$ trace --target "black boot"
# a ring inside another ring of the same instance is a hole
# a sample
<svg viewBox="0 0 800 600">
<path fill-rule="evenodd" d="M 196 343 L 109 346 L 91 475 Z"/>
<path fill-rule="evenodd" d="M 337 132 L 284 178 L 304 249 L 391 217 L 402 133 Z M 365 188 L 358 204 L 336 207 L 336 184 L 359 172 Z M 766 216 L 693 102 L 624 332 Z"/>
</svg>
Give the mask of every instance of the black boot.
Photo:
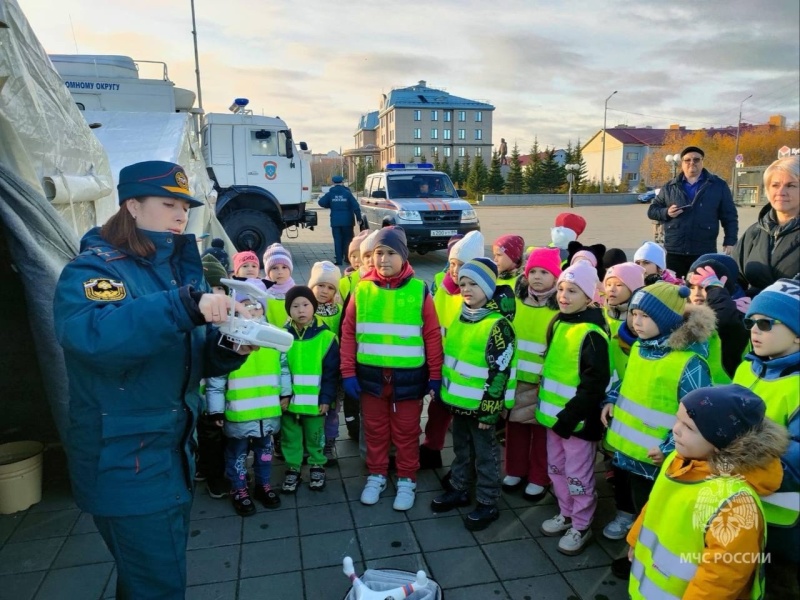
<svg viewBox="0 0 800 600">
<path fill-rule="evenodd" d="M 441 468 L 443 466 L 442 461 L 441 451 L 434 450 L 423 444 L 419 449 L 419 465 L 420 470 Z"/>
</svg>

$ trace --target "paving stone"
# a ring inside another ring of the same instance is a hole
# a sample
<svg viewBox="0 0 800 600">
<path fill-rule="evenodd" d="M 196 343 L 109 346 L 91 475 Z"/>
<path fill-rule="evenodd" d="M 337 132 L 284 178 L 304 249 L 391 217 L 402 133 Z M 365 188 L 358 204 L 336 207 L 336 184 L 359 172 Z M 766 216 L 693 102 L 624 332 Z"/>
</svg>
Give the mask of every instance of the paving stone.
<svg viewBox="0 0 800 600">
<path fill-rule="evenodd" d="M 310 569 L 338 565 L 340 572 L 343 558 L 348 555 L 356 562 L 360 562 L 362 558 L 357 536 L 354 530 L 315 535 L 311 537 L 301 538 L 302 567 L 306 573 Z"/>
<path fill-rule="evenodd" d="M 116 567 L 113 567 L 107 584 L 102 596 L 103 600 L 110 598 L 112 599 L 115 598 L 116 592 L 116 585 L 117 581 L 116 572 Z"/>
<path fill-rule="evenodd" d="M 532 502 L 523 497 L 523 489 L 511 493 L 507 492 L 502 492 L 502 497 L 508 506 L 515 509 L 539 506 L 553 506 L 557 503 L 555 497 L 549 492 L 540 500 L 536 502 Z"/>
<path fill-rule="evenodd" d="M 70 533 L 73 535 L 80 534 L 95 533 L 98 531 L 94 522 L 93 516 L 89 513 L 83 512 L 76 521 Z"/>
<path fill-rule="evenodd" d="M 242 538 L 242 523 L 246 520 L 236 516 L 209 519 L 201 519 L 190 523 L 188 545 L 189 550 L 239 544 Z"/>
<path fill-rule="evenodd" d="M 447 600 L 508 600 L 509 597 L 500 582 L 466 587 L 454 588 L 449 588 L 442 591 L 445 593 Z"/>
<path fill-rule="evenodd" d="M 241 577 L 256 577 L 298 570 L 301 566 L 300 545 L 298 538 L 282 538 L 273 540 L 242 545 L 241 572 Z"/>
<path fill-rule="evenodd" d="M 186 600 L 229 600 L 237 597 L 236 594 L 237 582 L 232 581 L 220 582 L 197 586 L 188 587 L 186 591 Z"/>
<path fill-rule="evenodd" d="M 346 495 L 348 501 L 360 501 L 360 496 L 366 482 L 366 477 L 360 476 L 356 477 L 346 477 L 342 479 L 342 482 Z M 388 490 L 382 493 L 381 498 L 388 497 Z"/>
<path fill-rule="evenodd" d="M 190 517 L 192 521 L 203 519 L 225 517 L 236 515 L 234 508 L 228 498 L 218 499 L 212 498 L 203 490 L 195 494 Z M 199 486 L 197 490 L 202 490 Z"/>
<path fill-rule="evenodd" d="M 497 582 L 497 577 L 481 549 L 477 547 L 444 550 L 436 552 L 426 553 L 425 558 L 431 570 L 431 577 L 444 588 L 451 588 Z"/>
<path fill-rule="evenodd" d="M 501 581 L 513 579 L 538 576 L 556 573 L 557 569 L 534 540 L 530 539 L 486 544 L 481 547 L 488 557 L 494 569 Z"/>
<path fill-rule="evenodd" d="M 437 519 L 458 514 L 458 510 L 445 513 L 434 513 L 431 509 L 431 503 L 433 499 L 443 494 L 442 490 L 435 491 L 421 492 L 416 494 L 415 505 L 409 510 L 404 512 L 410 521 Z"/>
<path fill-rule="evenodd" d="M 302 575 L 300 571 L 284 573 L 261 577 L 247 578 L 240 579 L 238 598 L 246 599 L 269 598 L 280 598 L 280 600 L 305 600 Z M 236 597 L 232 595 L 223 600 Z"/>
<path fill-rule="evenodd" d="M 243 533 L 242 537 L 243 543 L 248 543 L 280 538 L 293 537 L 298 536 L 297 510 L 287 511 L 272 511 L 264 509 L 260 511 L 253 516 L 243 519 Z"/>
<path fill-rule="evenodd" d="M 358 453 L 358 445 L 354 443 L 351 445 L 355 446 L 355 455 L 351 457 L 340 457 L 338 468 L 343 478 L 354 477 L 366 477 L 368 473 L 364 459 L 362 459 Z"/>
<path fill-rule="evenodd" d="M 545 576 L 504 581 L 504 586 L 512 600 L 579 600 L 567 583 L 561 574 L 545 575 Z M 591 600 L 602 600 L 600 598 Z"/>
<path fill-rule="evenodd" d="M 31 600 L 34 596 L 47 572 L 43 571 L 37 572 L 6 575 L 0 576 L 0 600 Z"/>
<path fill-rule="evenodd" d="M 207 548 L 187 551 L 187 586 L 193 586 L 234 580 L 238 579 L 240 547 L 225 547 Z"/>
<path fill-rule="evenodd" d="M 303 572 L 303 577 L 305 588 L 305 598 L 309 600 L 316 599 L 324 600 L 344 598 L 350 589 L 350 583 L 348 578 L 343 575 L 341 563 L 336 566 L 332 567 L 310 569 L 306 568 Z M 363 567 L 359 564 L 355 563 L 356 573 L 363 573 Z"/>
<path fill-rule="evenodd" d="M 537 506 L 539 505 L 520 509 L 515 509 L 518 519 L 534 538 L 541 537 L 544 535 L 541 531 L 541 524 L 546 520 L 558 513 L 558 509 L 551 505 Z"/>
<path fill-rule="evenodd" d="M 430 491 L 441 492 L 442 488 L 441 482 L 434 470 L 423 470 L 418 472 L 416 481 L 417 487 L 416 489 L 417 493 Z"/>
<path fill-rule="evenodd" d="M 454 515 L 441 518 L 416 521 L 411 522 L 418 542 L 424 552 L 429 552 L 453 548 L 475 546 L 476 541 L 472 533 L 465 528 L 463 518 L 459 515 Z"/>
<path fill-rule="evenodd" d="M 56 511 L 77 509 L 68 480 L 59 480 L 46 487 L 46 494 L 43 489 L 42 501 L 32 506 L 27 512 L 34 513 Z"/>
<path fill-rule="evenodd" d="M 66 540 L 53 564 L 53 568 L 57 568 L 72 567 L 97 563 L 104 563 L 113 562 L 113 558 L 106 545 L 99 533 L 89 533 L 91 534 L 71 535 Z"/>
<path fill-rule="evenodd" d="M 407 571 L 411 573 L 415 573 L 420 570 L 425 571 L 427 575 L 430 571 L 422 553 L 420 553 L 398 556 L 370 559 L 366 561 L 365 569 L 389 569 Z"/>
<path fill-rule="evenodd" d="M 313 506 L 327 505 L 346 501 L 343 485 L 341 480 L 328 480 L 323 491 L 311 491 L 308 487 L 308 476 L 304 473 L 303 482 L 295 494 L 298 508 Z"/>
<path fill-rule="evenodd" d="M 361 528 L 357 531 L 365 559 L 379 558 L 420 552 L 420 548 L 414 536 L 414 532 L 409 523 L 403 523 Z"/>
<path fill-rule="evenodd" d="M 363 505 L 359 500 L 353 501 L 348 503 L 355 525 L 358 528 L 394 523 L 407 522 L 406 512 L 400 511 L 395 511 L 392 506 L 394 500 L 388 499 L 371 506 Z"/>
<path fill-rule="evenodd" d="M 559 537 L 541 537 L 536 539 L 537 543 L 541 546 L 551 561 L 553 561 L 558 569 L 561 573 L 581 569 L 604 566 L 609 566 L 611 562 L 611 558 L 595 541 L 591 541 L 580 555 L 574 556 L 568 556 L 558 552 L 557 548 Z"/>
<path fill-rule="evenodd" d="M 4 575 L 16 573 L 23 573 L 48 569 L 64 543 L 65 538 L 50 538 L 48 539 L 16 543 L 6 543 L 0 551 L 0 575 Z"/>
<path fill-rule="evenodd" d="M 348 504 L 345 501 L 340 503 L 318 506 L 299 508 L 297 512 L 300 531 L 300 535 L 311 535 L 349 529 L 354 527 Z"/>
<path fill-rule="evenodd" d="M 525 527 L 521 523 L 514 511 L 508 510 L 500 510 L 499 515 L 499 519 L 491 524 L 488 528 L 482 531 L 478 531 L 473 534 L 480 544 L 528 538 L 532 537 Z"/>
<path fill-rule="evenodd" d="M 48 572 L 35 598 L 39 600 L 49 600 L 54 598 L 75 599 L 83 598 L 84 599 L 99 598 L 102 594 L 107 583 L 112 567 L 111 563 L 86 565 L 62 569 L 53 569 Z"/>
<path fill-rule="evenodd" d="M 0 545 L 5 544 L 27 514 L 28 513 L 18 513 L 10 515 L 0 515 Z"/>
<path fill-rule="evenodd" d="M 628 600 L 628 586 L 627 582 L 615 578 L 608 567 L 564 572 L 563 576 L 584 600 L 600 598 L 604 600 Z"/>
<path fill-rule="evenodd" d="M 9 539 L 11 543 L 56 537 L 62 537 L 68 535 L 80 513 L 78 509 L 55 511 L 34 513 L 28 512 Z"/>
</svg>

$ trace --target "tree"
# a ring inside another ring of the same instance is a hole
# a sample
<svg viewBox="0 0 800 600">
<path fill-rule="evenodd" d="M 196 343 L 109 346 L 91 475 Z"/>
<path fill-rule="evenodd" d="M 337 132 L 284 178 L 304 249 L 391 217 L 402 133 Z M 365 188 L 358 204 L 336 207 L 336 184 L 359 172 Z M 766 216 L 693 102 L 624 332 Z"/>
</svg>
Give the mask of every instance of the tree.
<svg viewBox="0 0 800 600">
<path fill-rule="evenodd" d="M 516 143 L 515 143 L 512 149 L 511 156 L 509 162 L 509 170 L 506 182 L 506 194 L 523 194 L 523 175 L 518 147 Z"/>
<path fill-rule="evenodd" d="M 557 161 L 555 155 L 555 148 L 548 148 L 546 151 L 546 159 L 541 162 L 541 186 L 543 191 L 547 193 L 556 193 L 560 187 L 564 186 L 565 180 L 565 171 Z"/>
<path fill-rule="evenodd" d="M 579 138 L 575 147 L 574 148 L 571 164 L 577 164 L 581 167 L 578 170 L 574 171 L 575 179 L 573 184 L 575 188 L 580 187 L 585 180 L 588 172 L 587 166 L 584 158 L 583 157 L 580 140 Z"/>
<path fill-rule="evenodd" d="M 492 158 L 488 178 L 488 191 L 493 194 L 502 194 L 505 186 L 505 181 L 501 172 L 500 157 L 498 153 L 494 151 Z"/>
<path fill-rule="evenodd" d="M 444 173 L 451 177 L 451 181 L 452 179 L 452 171 L 447 157 L 443 157 L 440 164 L 440 170 Z"/>
<path fill-rule="evenodd" d="M 441 170 L 441 166 L 438 153 L 436 153 L 435 155 L 434 153 L 433 168 L 434 170 L 439 171 Z"/>
<path fill-rule="evenodd" d="M 471 162 L 470 157 L 468 153 L 466 153 L 463 159 L 462 166 L 462 180 L 465 184 L 467 179 L 471 172 Z"/>
<path fill-rule="evenodd" d="M 453 167 L 451 175 L 451 179 L 457 187 L 457 188 L 461 189 L 464 179 L 461 164 L 459 159 L 456 159 Z"/>
<path fill-rule="evenodd" d="M 617 193 L 626 193 L 630 192 L 630 182 L 623 177 L 620 181 L 616 189 Z"/>
<path fill-rule="evenodd" d="M 639 182 L 635 189 L 636 192 L 640 194 L 643 193 L 647 191 L 647 187 L 643 178 L 640 178 Z"/>
<path fill-rule="evenodd" d="M 529 194 L 533 194 L 540 193 L 541 183 L 541 160 L 539 153 L 538 139 L 536 137 L 530 152 L 530 159 L 523 171 L 523 185 L 524 193 Z"/>
<path fill-rule="evenodd" d="M 489 181 L 489 173 L 483 160 L 481 155 L 477 155 L 472 163 L 466 185 L 468 194 L 476 200 L 480 194 L 487 192 Z"/>
</svg>

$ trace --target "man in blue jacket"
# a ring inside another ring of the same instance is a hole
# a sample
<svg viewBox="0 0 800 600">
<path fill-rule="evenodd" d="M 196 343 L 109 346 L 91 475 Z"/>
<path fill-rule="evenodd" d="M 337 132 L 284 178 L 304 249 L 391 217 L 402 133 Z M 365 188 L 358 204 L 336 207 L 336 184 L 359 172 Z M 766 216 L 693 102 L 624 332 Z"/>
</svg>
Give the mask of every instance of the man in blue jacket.
<svg viewBox="0 0 800 600">
<path fill-rule="evenodd" d="M 680 277 L 686 276 L 692 263 L 703 254 L 718 252 L 716 246 L 720 222 L 724 229 L 723 252 L 729 254 L 738 239 L 738 216 L 728 184 L 717 176 L 712 174 L 703 167 L 704 151 L 696 146 L 688 146 L 681 153 L 681 174 L 662 187 L 658 195 L 648 209 L 648 218 L 664 223 L 667 257 L 666 266 Z"/>
<path fill-rule="evenodd" d="M 321 207 L 330 209 L 330 223 L 334 238 L 335 254 L 335 265 L 343 265 L 343 260 L 347 255 L 347 250 L 354 235 L 353 227 L 355 218 L 356 222 L 360 222 L 362 217 L 359 205 L 356 199 L 347 187 L 342 184 L 344 177 L 337 175 L 332 177 L 333 185 L 327 193 L 320 198 L 318 202 Z"/>
</svg>

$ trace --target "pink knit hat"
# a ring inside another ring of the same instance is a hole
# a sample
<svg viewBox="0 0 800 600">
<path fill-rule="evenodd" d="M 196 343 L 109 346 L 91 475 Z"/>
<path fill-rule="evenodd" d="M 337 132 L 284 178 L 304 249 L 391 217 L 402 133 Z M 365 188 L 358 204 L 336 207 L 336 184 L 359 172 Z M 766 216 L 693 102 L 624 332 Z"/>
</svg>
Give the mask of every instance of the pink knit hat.
<svg viewBox="0 0 800 600">
<path fill-rule="evenodd" d="M 593 267 L 597 268 L 597 257 L 593 253 L 588 250 L 580 250 L 574 254 L 571 260 L 571 265 L 574 265 L 578 259 L 583 259 L 589 262 Z"/>
<path fill-rule="evenodd" d="M 256 253 L 252 251 L 243 251 L 235 254 L 233 258 L 233 264 L 234 268 L 233 272 L 234 276 L 238 271 L 241 266 L 247 262 L 252 262 L 259 266 L 259 261 L 258 257 Z"/>
<path fill-rule="evenodd" d="M 590 300 L 594 298 L 599 281 L 596 270 L 589 264 L 585 261 L 581 261 L 564 270 L 557 280 L 557 284 L 565 281 L 574 284 L 579 287 Z"/>
<path fill-rule="evenodd" d="M 291 256 L 288 250 L 279 243 L 274 243 L 267 248 L 264 254 L 263 259 L 265 272 L 268 273 L 271 267 L 278 264 L 284 264 L 290 271 L 293 271 L 293 264 Z"/>
<path fill-rule="evenodd" d="M 632 262 L 624 262 L 610 267 L 606 272 L 604 282 L 613 277 L 619 279 L 629 290 L 632 293 L 638 289 L 644 287 L 644 279 L 645 273 L 644 268 Z"/>
<path fill-rule="evenodd" d="M 562 274 L 560 252 L 558 248 L 542 247 L 544 248 L 536 248 L 531 252 L 525 265 L 524 274 L 527 279 L 530 271 L 534 268 L 541 268 L 546 270 L 557 278 Z"/>
</svg>

